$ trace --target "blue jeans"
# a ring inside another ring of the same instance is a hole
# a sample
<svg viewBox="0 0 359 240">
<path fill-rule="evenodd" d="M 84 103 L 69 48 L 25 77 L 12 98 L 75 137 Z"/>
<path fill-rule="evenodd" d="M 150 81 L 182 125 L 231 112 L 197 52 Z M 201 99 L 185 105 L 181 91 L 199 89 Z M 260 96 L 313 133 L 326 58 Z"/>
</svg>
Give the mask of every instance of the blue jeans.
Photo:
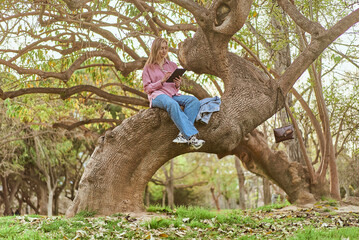
<svg viewBox="0 0 359 240">
<path fill-rule="evenodd" d="M 171 118 L 179 130 L 186 139 L 188 139 L 192 136 L 197 134 L 198 130 L 194 127 L 194 123 L 200 107 L 200 102 L 196 97 L 192 96 L 185 95 L 169 97 L 168 95 L 162 94 L 152 100 L 152 107 L 156 107 L 164 110 L 168 112 Z M 179 107 L 184 106 L 184 111 Z"/>
</svg>

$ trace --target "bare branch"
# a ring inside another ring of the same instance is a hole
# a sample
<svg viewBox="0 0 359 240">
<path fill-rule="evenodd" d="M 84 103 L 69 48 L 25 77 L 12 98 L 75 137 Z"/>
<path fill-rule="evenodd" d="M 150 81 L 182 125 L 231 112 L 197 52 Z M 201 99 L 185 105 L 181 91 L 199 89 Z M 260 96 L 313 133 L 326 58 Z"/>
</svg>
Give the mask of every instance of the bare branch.
<svg viewBox="0 0 359 240">
<path fill-rule="evenodd" d="M 57 123 L 53 124 L 53 128 L 63 128 L 69 131 L 73 130 L 75 128 L 79 127 L 83 125 L 95 123 L 116 123 L 117 125 L 121 124 L 122 120 L 110 119 L 88 119 L 90 120 L 85 120 L 70 124 L 62 122 L 63 123 Z"/>
<path fill-rule="evenodd" d="M 174 185 L 174 188 L 178 189 L 189 188 L 196 186 L 200 186 L 208 184 L 208 181 L 200 181 L 202 182 L 198 182 L 190 184 L 182 184 Z"/>
<path fill-rule="evenodd" d="M 142 1 L 138 0 L 126 0 L 133 3 L 137 8 L 138 9 L 143 13 L 144 13 L 145 18 L 156 36 L 159 36 L 159 32 L 152 18 L 151 18 L 143 5 L 144 4 Z"/>
<path fill-rule="evenodd" d="M 163 29 L 170 33 L 176 32 L 179 31 L 197 31 L 197 27 L 195 25 L 189 24 L 182 24 L 168 25 L 159 20 L 157 17 L 154 17 L 153 20 L 155 23 Z"/>
<path fill-rule="evenodd" d="M 357 68 L 359 68 L 359 65 L 355 63 L 351 58 L 350 60 L 350 57 L 330 47 L 328 48 L 341 56 L 347 60 Z"/>
<path fill-rule="evenodd" d="M 324 32 L 310 43 L 308 47 L 303 51 L 287 69 L 281 77 L 279 83 L 281 87 L 284 94 L 288 93 L 294 84 L 297 80 L 303 73 L 318 57 L 333 41 L 349 29 L 353 25 L 359 21 L 359 8 L 357 10 L 351 13 L 347 16 L 342 19 L 338 22 L 330 29 Z"/>
</svg>

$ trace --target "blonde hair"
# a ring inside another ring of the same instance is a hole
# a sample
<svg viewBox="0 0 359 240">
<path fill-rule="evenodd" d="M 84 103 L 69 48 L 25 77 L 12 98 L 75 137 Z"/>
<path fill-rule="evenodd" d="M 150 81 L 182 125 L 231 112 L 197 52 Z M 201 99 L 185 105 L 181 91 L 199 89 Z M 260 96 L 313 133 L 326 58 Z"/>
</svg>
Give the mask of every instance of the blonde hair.
<svg viewBox="0 0 359 240">
<path fill-rule="evenodd" d="M 151 68 L 154 64 L 159 64 L 161 59 L 159 52 L 161 48 L 162 43 L 165 42 L 167 45 L 168 47 L 168 42 L 166 39 L 162 38 L 156 38 L 153 42 L 151 48 L 150 56 L 149 57 L 146 63 L 147 66 L 148 64 Z M 169 59 L 168 56 L 165 58 Z"/>
</svg>

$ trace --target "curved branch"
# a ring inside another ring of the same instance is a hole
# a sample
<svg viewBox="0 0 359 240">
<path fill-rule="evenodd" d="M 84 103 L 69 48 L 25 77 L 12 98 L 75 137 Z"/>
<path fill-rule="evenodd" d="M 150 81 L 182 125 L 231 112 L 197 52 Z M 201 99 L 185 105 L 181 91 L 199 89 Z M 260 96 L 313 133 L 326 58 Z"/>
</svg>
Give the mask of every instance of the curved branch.
<svg viewBox="0 0 359 240">
<path fill-rule="evenodd" d="M 193 95 L 199 99 L 208 98 L 206 97 L 211 97 L 209 93 L 199 84 L 192 80 L 185 78 L 183 78 L 183 80 L 181 84 L 180 90 Z"/>
<path fill-rule="evenodd" d="M 306 113 L 309 118 L 311 123 L 312 123 L 316 133 L 319 141 L 320 151 L 323 155 L 324 153 L 325 145 L 325 141 L 324 134 L 320 125 L 320 124 L 307 103 L 303 98 L 302 95 L 297 92 L 295 88 L 292 88 L 291 91 L 295 97 L 300 103 L 303 109 Z"/>
<path fill-rule="evenodd" d="M 195 1 L 191 0 L 170 0 L 170 2 L 172 2 L 186 9 L 193 14 L 196 19 L 202 17 L 200 16 L 204 16 L 202 14 L 208 13 L 208 10 L 197 3 Z"/>
<path fill-rule="evenodd" d="M 214 23 L 214 30 L 219 33 L 228 35 L 232 35 L 242 28 L 249 14 L 252 4 L 253 0 L 218 0 L 220 1 L 215 1 L 211 8 L 215 16 Z"/>
<path fill-rule="evenodd" d="M 112 101 L 136 105 L 143 106 L 147 107 L 149 104 L 148 100 L 123 96 L 118 96 L 104 91 L 96 87 L 89 85 L 80 85 L 69 88 L 32 88 L 22 89 L 14 91 L 4 92 L 0 95 L 0 98 L 4 100 L 8 98 L 13 98 L 24 95 L 31 94 L 41 93 L 46 94 L 59 94 L 62 99 L 66 99 L 75 94 L 82 92 L 91 92 L 105 99 Z"/>
<path fill-rule="evenodd" d="M 75 10 L 76 10 L 82 7 L 87 3 L 91 1 L 89 0 L 64 0 L 64 1 L 69 9 L 74 11 Z"/>
<path fill-rule="evenodd" d="M 10 67 L 16 71 L 20 74 L 34 74 L 39 76 L 45 79 L 51 77 L 59 79 L 65 82 L 69 80 L 75 71 L 81 68 L 81 64 L 88 59 L 94 57 L 104 57 L 110 59 L 114 64 L 117 70 L 120 70 L 125 77 L 131 72 L 137 69 L 142 68 L 145 63 L 146 59 L 144 58 L 139 58 L 132 62 L 124 64 L 118 55 L 112 52 L 104 51 L 93 51 L 91 52 L 87 52 L 75 60 L 71 66 L 67 70 L 63 72 L 46 72 L 41 70 L 35 69 L 28 69 L 20 67 L 10 62 L 0 59 L 0 64 Z"/>
<path fill-rule="evenodd" d="M 83 125 L 94 123 L 116 123 L 117 125 L 121 124 L 122 120 L 110 119 L 88 119 L 90 120 L 85 120 L 70 124 L 64 123 L 57 123 L 53 124 L 53 128 L 61 128 L 65 129 L 69 131 L 73 130 L 75 128 L 79 127 Z"/>
<path fill-rule="evenodd" d="M 171 33 L 179 31 L 197 31 L 197 27 L 195 25 L 189 24 L 182 24 L 168 25 L 159 20 L 157 17 L 154 17 L 153 20 L 158 26 L 165 30 L 169 33 Z"/>
</svg>

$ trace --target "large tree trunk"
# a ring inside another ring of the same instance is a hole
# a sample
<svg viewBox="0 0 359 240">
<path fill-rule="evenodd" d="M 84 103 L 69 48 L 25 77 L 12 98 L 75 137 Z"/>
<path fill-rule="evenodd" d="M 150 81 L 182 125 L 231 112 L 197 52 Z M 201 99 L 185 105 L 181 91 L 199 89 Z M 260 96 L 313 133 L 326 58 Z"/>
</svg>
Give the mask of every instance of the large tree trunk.
<svg viewBox="0 0 359 240">
<path fill-rule="evenodd" d="M 325 37 L 315 38 L 306 51 L 303 52 L 283 74 L 278 82 L 271 79 L 252 64 L 236 55 L 228 52 L 228 43 L 231 38 L 243 25 L 248 15 L 252 1 L 217 1 L 206 10 L 190 1 L 180 1 L 180 5 L 187 8 L 194 14 L 199 27 L 193 38 L 185 40 L 179 47 L 178 55 L 182 66 L 197 73 L 213 74 L 223 80 L 225 90 L 222 96 L 221 111 L 213 114 L 209 125 L 196 125 L 200 133 L 200 137 L 207 142 L 199 151 L 216 154 L 221 157 L 231 154 L 237 154 L 250 170 L 267 177 L 284 189 L 288 195 L 291 202 L 305 203 L 312 202 L 327 191 L 320 191 L 324 183 L 325 179 L 315 185 L 309 182 L 306 168 L 297 162 L 289 162 L 284 152 L 273 152 L 260 139 L 257 132 L 253 130 L 270 117 L 279 109 L 283 107 L 284 98 L 281 92 L 287 94 L 298 78 L 329 44 L 354 23 L 356 15 L 349 17 L 347 21 L 342 22 L 338 31 L 325 31 L 316 25 L 307 30 L 316 35 L 326 33 Z M 78 192 L 71 207 L 67 210 L 67 216 L 71 216 L 84 209 L 98 210 L 98 214 L 110 215 L 117 212 L 136 211 L 143 211 L 143 194 L 147 183 L 158 169 L 171 158 L 191 151 L 187 145 L 178 145 L 171 143 L 178 131 L 166 112 L 158 109 L 147 109 L 126 120 L 120 125 L 100 138 L 99 142 L 87 165 L 81 180 Z M 248 138 L 243 137 L 252 132 Z"/>
<path fill-rule="evenodd" d="M 38 185 L 37 194 L 37 201 L 38 201 L 37 205 L 38 211 L 40 215 L 46 215 L 48 214 L 47 210 L 48 202 L 48 197 L 47 186 L 44 184 L 40 184 Z"/>
<path fill-rule="evenodd" d="M 177 136 L 178 131 L 166 112 L 158 109 L 149 109 L 140 112 L 136 115 L 126 120 L 120 125 L 100 138 L 98 144 L 87 165 L 81 180 L 78 193 L 74 200 L 73 205 L 67 210 L 67 216 L 72 216 L 79 211 L 86 209 L 97 210 L 99 214 L 109 215 L 117 212 L 134 211 L 143 211 L 143 194 L 147 183 L 158 169 L 171 158 L 192 151 L 187 145 L 176 145 L 171 142 Z M 200 132 L 201 138 L 207 142 L 200 150 L 206 152 L 215 153 L 222 157 L 232 153 L 238 146 L 244 135 L 250 132 L 257 126 L 270 117 L 276 112 L 275 104 L 278 88 L 276 82 L 268 79 L 250 63 L 231 53 L 223 54 L 217 54 L 219 59 L 210 55 L 202 56 L 191 56 L 192 52 L 211 53 L 205 49 L 195 50 L 196 46 L 208 46 L 203 35 L 199 34 L 196 38 L 184 41 L 181 54 L 189 50 L 189 46 L 193 46 L 188 54 L 187 62 L 196 61 L 192 64 L 198 72 L 203 72 L 198 65 L 199 58 L 214 59 L 218 62 L 228 63 L 227 71 L 220 70 L 219 74 L 227 86 L 222 98 L 221 111 L 213 114 L 210 123 L 206 125 L 196 125 Z M 279 106 L 283 106 L 283 97 L 279 97 Z M 296 200 L 295 195 L 291 199 Z M 278 178 L 276 182 L 281 182 Z"/>
</svg>

